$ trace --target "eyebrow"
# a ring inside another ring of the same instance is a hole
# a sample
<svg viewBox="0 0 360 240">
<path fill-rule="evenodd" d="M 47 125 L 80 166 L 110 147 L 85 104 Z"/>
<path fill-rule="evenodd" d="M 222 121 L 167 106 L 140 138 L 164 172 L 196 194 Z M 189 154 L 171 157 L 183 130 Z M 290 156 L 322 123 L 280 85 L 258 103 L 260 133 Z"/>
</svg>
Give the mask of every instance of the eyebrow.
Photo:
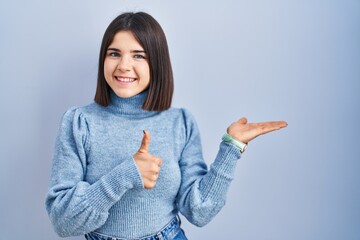
<svg viewBox="0 0 360 240">
<path fill-rule="evenodd" d="M 146 53 L 146 51 L 142 50 L 132 50 L 129 52 L 134 53 Z M 114 48 L 108 48 L 107 51 L 112 51 L 121 52 L 120 49 Z"/>
</svg>

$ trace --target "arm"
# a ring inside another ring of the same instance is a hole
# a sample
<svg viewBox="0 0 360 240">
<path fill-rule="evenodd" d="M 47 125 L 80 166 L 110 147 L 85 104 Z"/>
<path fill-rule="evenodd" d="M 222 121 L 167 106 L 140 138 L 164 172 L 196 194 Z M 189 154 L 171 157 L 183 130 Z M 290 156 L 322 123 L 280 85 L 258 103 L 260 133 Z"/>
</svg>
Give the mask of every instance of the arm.
<svg viewBox="0 0 360 240">
<path fill-rule="evenodd" d="M 139 187 L 143 187 L 142 181 L 135 164 L 132 159 L 126 160 L 96 182 L 91 185 L 83 180 L 86 172 L 86 157 L 89 135 L 86 120 L 78 110 L 73 108 L 69 110 L 64 114 L 56 142 L 53 160 L 50 187 L 46 200 L 46 209 L 57 233 L 63 237 L 81 235 L 92 231 L 104 224 L 108 216 L 108 211 L 112 205 L 116 203 L 128 189 Z"/>
<path fill-rule="evenodd" d="M 226 194 L 233 177 L 237 160 L 239 159 L 241 155 L 239 150 L 232 145 L 222 142 L 217 155 L 214 161 L 208 171 L 206 164 L 203 159 L 201 145 L 199 130 L 194 119 L 190 113 L 184 110 L 185 132 L 186 143 L 181 155 L 179 163 L 181 171 L 182 181 L 178 196 L 178 207 L 181 213 L 192 223 L 197 226 L 204 226 L 219 212 L 224 205 L 226 200 Z"/>
<path fill-rule="evenodd" d="M 234 145 L 225 142 L 221 142 L 218 154 L 208 170 L 203 160 L 201 148 L 199 131 L 193 118 L 188 112 L 184 111 L 184 115 L 186 132 L 186 144 L 183 150 L 179 163 L 182 176 L 182 182 L 178 196 L 178 206 L 181 213 L 192 223 L 198 226 L 203 226 L 209 222 L 221 209 L 224 205 L 226 200 L 226 194 L 233 178 L 237 160 L 241 157 L 240 150 Z M 228 127 L 227 133 L 239 141 L 247 143 L 258 136 L 287 126 L 287 123 L 283 122 L 247 123 L 247 119 L 243 118 Z"/>
</svg>

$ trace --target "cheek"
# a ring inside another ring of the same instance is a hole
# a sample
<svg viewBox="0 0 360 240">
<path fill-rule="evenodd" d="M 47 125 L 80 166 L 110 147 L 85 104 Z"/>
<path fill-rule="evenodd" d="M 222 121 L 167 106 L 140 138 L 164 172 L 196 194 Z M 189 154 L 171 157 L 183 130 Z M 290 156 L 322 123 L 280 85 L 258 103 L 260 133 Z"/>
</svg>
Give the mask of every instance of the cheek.
<svg viewBox="0 0 360 240">
<path fill-rule="evenodd" d="M 144 65 L 140 67 L 139 70 L 143 78 L 150 78 L 150 70 L 148 65 Z"/>
<path fill-rule="evenodd" d="M 113 67 L 114 63 L 113 65 L 112 62 L 105 59 L 104 64 L 104 73 L 105 77 L 108 75 L 112 75 L 113 71 Z"/>
</svg>

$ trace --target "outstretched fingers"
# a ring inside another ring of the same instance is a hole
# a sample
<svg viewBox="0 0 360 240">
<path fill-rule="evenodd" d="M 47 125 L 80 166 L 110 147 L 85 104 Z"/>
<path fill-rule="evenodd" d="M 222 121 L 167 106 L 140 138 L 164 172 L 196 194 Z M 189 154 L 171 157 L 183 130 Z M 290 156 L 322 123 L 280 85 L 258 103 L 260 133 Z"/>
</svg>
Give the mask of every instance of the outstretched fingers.
<svg viewBox="0 0 360 240">
<path fill-rule="evenodd" d="M 283 121 L 272 121 L 270 122 L 266 122 L 256 123 L 255 126 L 259 134 L 260 135 L 268 133 L 273 131 L 278 130 L 287 126 L 288 125 L 287 122 Z"/>
</svg>

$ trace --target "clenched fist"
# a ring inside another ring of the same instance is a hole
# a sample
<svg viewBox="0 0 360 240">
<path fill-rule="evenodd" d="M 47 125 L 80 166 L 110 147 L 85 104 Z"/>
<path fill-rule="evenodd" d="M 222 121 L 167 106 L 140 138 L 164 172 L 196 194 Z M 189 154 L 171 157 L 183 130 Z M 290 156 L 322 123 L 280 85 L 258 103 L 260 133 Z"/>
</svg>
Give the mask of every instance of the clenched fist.
<svg viewBox="0 0 360 240">
<path fill-rule="evenodd" d="M 145 131 L 144 130 L 144 134 L 141 145 L 139 149 L 135 154 L 133 157 L 138 168 L 140 172 L 143 182 L 145 188 L 148 189 L 152 189 L 156 184 L 162 163 L 161 159 L 152 155 L 148 152 L 149 148 L 150 140 L 150 136 L 149 132 Z"/>
</svg>

